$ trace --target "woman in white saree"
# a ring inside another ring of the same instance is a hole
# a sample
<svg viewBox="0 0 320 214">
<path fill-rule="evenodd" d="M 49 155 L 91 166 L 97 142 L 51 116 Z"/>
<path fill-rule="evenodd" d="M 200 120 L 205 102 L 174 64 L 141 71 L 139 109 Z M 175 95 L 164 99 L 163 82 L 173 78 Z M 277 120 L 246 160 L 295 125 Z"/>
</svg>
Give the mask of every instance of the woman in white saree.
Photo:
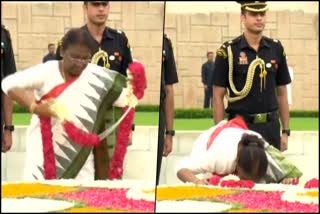
<svg viewBox="0 0 320 214">
<path fill-rule="evenodd" d="M 276 183 L 280 182 L 287 183 L 294 183 L 302 174 L 298 168 L 285 158 L 283 154 L 277 149 L 264 140 L 259 133 L 249 130 L 245 122 L 242 117 L 239 116 L 229 121 L 222 121 L 215 126 L 203 132 L 194 143 L 191 154 L 180 161 L 176 167 L 176 172 L 179 179 L 184 182 L 190 182 L 198 184 L 208 184 L 208 180 L 204 179 L 199 179 L 196 175 L 203 173 L 210 173 L 222 176 L 233 174 L 237 175 L 241 179 L 252 180 L 258 183 Z"/>
<path fill-rule="evenodd" d="M 126 82 L 126 78 L 118 73 L 90 63 L 91 53 L 90 48 L 91 46 L 88 32 L 77 28 L 69 30 L 62 40 L 62 48 L 63 60 L 59 61 L 49 61 L 46 63 L 37 65 L 8 77 L 2 81 L 2 90 L 19 104 L 30 110 L 33 114 L 30 126 L 27 131 L 25 176 L 25 180 L 52 179 L 70 178 L 92 180 L 95 178 L 94 156 L 92 150 L 94 145 L 88 141 L 79 145 L 81 136 L 75 136 L 78 140 L 73 139 L 66 133 L 63 119 L 67 119 L 73 123 L 78 129 L 88 133 L 99 133 L 104 125 L 103 112 L 112 105 L 120 107 L 128 105 L 128 90 L 123 86 L 123 82 Z"/>
</svg>

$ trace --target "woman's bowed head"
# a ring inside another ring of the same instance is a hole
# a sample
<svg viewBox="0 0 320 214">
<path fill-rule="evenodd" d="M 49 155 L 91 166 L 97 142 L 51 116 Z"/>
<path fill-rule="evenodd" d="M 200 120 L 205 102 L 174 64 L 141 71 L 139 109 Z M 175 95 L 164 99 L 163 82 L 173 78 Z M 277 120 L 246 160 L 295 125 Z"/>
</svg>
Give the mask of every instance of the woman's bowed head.
<svg viewBox="0 0 320 214">
<path fill-rule="evenodd" d="M 215 179 L 198 179 L 197 174 L 209 173 L 216 176 L 224 176 L 233 174 L 242 180 L 248 180 L 257 183 L 272 183 L 297 184 L 298 178 L 302 176 L 302 172 L 277 149 L 271 145 L 258 133 L 248 129 L 245 122 L 242 117 L 237 117 L 229 121 L 222 121 L 215 126 L 201 133 L 195 141 L 190 155 L 181 160 L 176 167 L 176 172 L 179 179 L 184 182 L 191 182 L 197 184 L 209 184 L 220 183 Z"/>
<path fill-rule="evenodd" d="M 247 134 L 243 134 L 238 146 L 238 152 L 236 162 L 236 173 L 238 177 L 242 180 L 250 180 L 254 181 L 258 183 L 265 175 L 267 170 L 268 164 L 267 156 L 265 152 L 264 145 L 264 141 L 256 135 Z"/>
</svg>

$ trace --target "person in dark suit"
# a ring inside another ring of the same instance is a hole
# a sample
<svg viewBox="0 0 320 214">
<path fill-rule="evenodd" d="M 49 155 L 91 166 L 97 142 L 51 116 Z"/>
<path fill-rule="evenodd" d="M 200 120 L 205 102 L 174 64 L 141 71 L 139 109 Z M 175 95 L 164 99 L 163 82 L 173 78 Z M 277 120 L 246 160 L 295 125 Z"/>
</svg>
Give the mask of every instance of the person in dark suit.
<svg viewBox="0 0 320 214">
<path fill-rule="evenodd" d="M 214 63 L 213 58 L 214 60 L 214 56 L 213 52 L 207 52 L 207 62 L 202 65 L 202 81 L 204 88 L 204 108 L 208 108 L 212 106 L 212 78 L 214 70 Z"/>
<path fill-rule="evenodd" d="M 42 62 L 44 63 L 51 60 L 56 60 L 55 48 L 55 44 L 51 43 L 49 44 L 48 45 L 48 53 L 47 55 L 43 57 Z"/>
</svg>

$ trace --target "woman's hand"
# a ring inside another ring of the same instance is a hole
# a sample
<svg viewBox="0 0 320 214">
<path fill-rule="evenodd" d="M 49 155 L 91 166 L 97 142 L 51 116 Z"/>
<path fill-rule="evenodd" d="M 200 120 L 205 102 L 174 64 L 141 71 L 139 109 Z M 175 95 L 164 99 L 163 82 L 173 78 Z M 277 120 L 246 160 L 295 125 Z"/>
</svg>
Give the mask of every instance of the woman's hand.
<svg viewBox="0 0 320 214">
<path fill-rule="evenodd" d="M 207 185 L 210 183 L 205 179 L 199 179 L 195 181 L 195 184 L 198 185 Z"/>
<path fill-rule="evenodd" d="M 281 182 L 281 183 L 286 184 L 291 184 L 295 185 L 298 184 L 299 180 L 299 178 L 284 178 Z"/>
<path fill-rule="evenodd" d="M 47 99 L 49 100 L 45 100 L 38 104 L 34 103 L 30 105 L 30 112 L 36 114 L 40 116 L 47 117 L 57 117 L 57 116 L 56 112 L 52 109 L 52 105 L 54 104 L 54 99 Z"/>
</svg>

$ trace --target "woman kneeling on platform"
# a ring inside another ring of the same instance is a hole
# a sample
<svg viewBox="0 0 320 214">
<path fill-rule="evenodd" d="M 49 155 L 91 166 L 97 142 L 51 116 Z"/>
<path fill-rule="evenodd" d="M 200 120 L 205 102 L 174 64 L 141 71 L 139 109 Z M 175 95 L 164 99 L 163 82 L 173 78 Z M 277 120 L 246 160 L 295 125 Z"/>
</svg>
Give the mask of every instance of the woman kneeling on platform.
<svg viewBox="0 0 320 214">
<path fill-rule="evenodd" d="M 209 173 L 222 176 L 232 174 L 237 175 L 240 179 L 247 180 L 251 180 L 257 183 L 281 183 L 289 184 L 296 183 L 297 179 L 303 175 L 298 168 L 285 158 L 283 154 L 277 149 L 264 140 L 260 134 L 248 129 L 242 117 L 239 116 L 229 121 L 222 121 L 217 125 L 202 133 L 195 141 L 190 155 L 179 162 L 176 168 L 177 175 L 180 180 L 184 182 L 191 182 L 197 184 L 208 184 L 208 180 L 204 179 L 199 179 L 196 175 L 202 173 Z"/>
</svg>

